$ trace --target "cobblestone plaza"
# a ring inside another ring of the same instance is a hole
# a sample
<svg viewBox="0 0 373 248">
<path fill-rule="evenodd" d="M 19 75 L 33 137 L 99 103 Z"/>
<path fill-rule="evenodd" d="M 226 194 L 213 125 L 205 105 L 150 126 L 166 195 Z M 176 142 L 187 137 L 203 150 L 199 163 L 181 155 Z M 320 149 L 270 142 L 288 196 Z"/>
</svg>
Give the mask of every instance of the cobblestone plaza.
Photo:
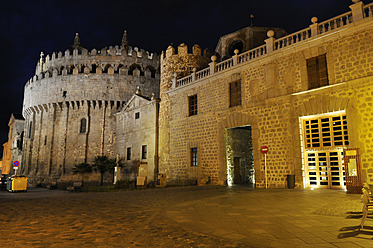
<svg viewBox="0 0 373 248">
<path fill-rule="evenodd" d="M 9 210 L 1 215 L 2 230 L 0 241 L 10 247 L 373 247 L 373 221 L 368 217 L 363 230 L 358 231 L 361 215 L 360 195 L 347 194 L 343 191 L 317 190 L 250 189 L 246 187 L 230 187 L 211 186 L 197 187 L 193 186 L 143 190 L 94 193 L 77 193 L 62 191 L 55 191 L 37 188 L 31 189 L 26 193 L 14 193 L 0 192 L 0 208 Z"/>
</svg>

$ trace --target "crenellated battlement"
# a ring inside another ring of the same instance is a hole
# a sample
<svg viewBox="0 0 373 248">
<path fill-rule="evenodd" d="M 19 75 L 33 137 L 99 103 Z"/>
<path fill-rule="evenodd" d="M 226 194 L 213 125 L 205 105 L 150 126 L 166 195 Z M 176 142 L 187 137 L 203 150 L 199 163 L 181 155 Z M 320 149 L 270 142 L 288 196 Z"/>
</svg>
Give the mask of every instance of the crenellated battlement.
<svg viewBox="0 0 373 248">
<path fill-rule="evenodd" d="M 129 99 L 131 97 L 137 86 L 141 85 L 149 96 L 153 92 L 159 93 L 159 79 L 160 81 L 159 57 L 155 54 L 136 47 L 129 46 L 125 38 L 121 45 L 106 47 L 100 50 L 93 49 L 90 51 L 81 46 L 78 34 L 76 34 L 72 50 L 67 49 L 65 52 L 57 52 L 46 56 L 42 52 L 36 67 L 35 75 L 26 83 L 24 93 L 24 110 L 31 107 L 51 103 L 57 103 L 67 101 L 94 100 L 115 101 L 121 101 Z"/>
<path fill-rule="evenodd" d="M 192 48 L 192 50 L 190 54 L 188 51 L 188 47 L 184 42 L 177 47 L 177 54 L 175 48 L 171 45 L 167 48 L 166 52 L 162 52 L 161 60 L 162 59 L 163 59 L 171 57 L 175 55 L 180 56 L 178 57 L 189 56 L 199 56 L 210 57 L 210 53 L 208 49 L 207 48 L 203 50 L 203 54 L 202 55 L 202 50 L 200 46 L 197 44 L 195 44 Z"/>
<path fill-rule="evenodd" d="M 114 73 L 131 75 L 133 70 L 137 68 L 140 72 L 140 74 L 145 74 L 147 70 L 150 71 L 151 77 L 155 77 L 159 64 L 159 59 L 157 54 L 148 52 L 142 49 L 140 51 L 137 47 L 133 48 L 131 47 L 127 50 L 121 49 L 117 46 L 113 47 L 111 46 L 108 48 L 104 48 L 100 50 L 92 49 L 90 53 L 85 49 L 81 50 L 75 49 L 73 51 L 67 50 L 63 53 L 62 52 L 54 53 L 50 56 L 46 56 L 45 58 L 42 52 L 36 67 L 35 74 L 38 77 L 31 79 L 31 81 L 40 78 L 71 74 L 75 75 L 79 73 L 95 73 L 99 74 L 104 73 L 110 73 L 112 68 Z"/>
</svg>

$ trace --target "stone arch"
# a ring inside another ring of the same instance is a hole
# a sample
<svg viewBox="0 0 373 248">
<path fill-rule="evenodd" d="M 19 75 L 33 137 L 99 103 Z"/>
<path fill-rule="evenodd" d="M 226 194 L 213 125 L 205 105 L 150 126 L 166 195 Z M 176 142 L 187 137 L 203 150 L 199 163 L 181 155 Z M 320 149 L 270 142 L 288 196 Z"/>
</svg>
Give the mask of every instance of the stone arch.
<svg viewBox="0 0 373 248">
<path fill-rule="evenodd" d="M 359 144 L 358 135 L 359 126 L 362 119 L 357 110 L 356 104 L 353 98 L 346 97 L 330 96 L 324 94 L 320 94 L 301 102 L 298 106 L 294 106 L 292 110 L 294 114 L 289 123 L 288 130 L 291 130 L 293 139 L 293 149 L 294 167 L 293 169 L 296 176 L 296 181 L 300 181 L 303 177 L 301 167 L 295 165 L 301 165 L 303 162 L 301 146 L 302 142 L 299 128 L 299 118 L 309 116 L 320 115 L 340 111 L 346 111 L 347 122 L 349 137 L 350 147 L 364 147 Z"/>
<path fill-rule="evenodd" d="M 150 76 L 151 78 L 155 78 L 155 75 L 156 71 L 154 67 L 152 66 L 148 66 L 145 68 L 145 72 L 148 71 L 150 71 Z"/>
<path fill-rule="evenodd" d="M 138 69 L 140 71 L 140 75 L 143 76 L 143 72 L 144 73 L 140 65 L 135 63 L 130 66 L 128 71 L 128 75 L 133 75 L 133 71 L 136 69 Z"/>
<path fill-rule="evenodd" d="M 221 120 L 218 124 L 218 136 L 219 166 L 219 170 L 218 179 L 220 183 L 225 183 L 227 176 L 227 172 L 226 149 L 225 130 L 228 128 L 240 127 L 245 126 L 251 126 L 252 134 L 252 141 L 254 162 L 254 166 L 255 170 L 258 170 L 260 165 L 259 143 L 259 139 L 260 135 L 256 117 L 245 114 L 235 112 L 228 115 L 225 119 Z"/>
<path fill-rule="evenodd" d="M 351 104 L 352 102 L 350 98 L 333 96 L 323 95 L 317 95 L 313 98 L 311 98 L 305 101 L 301 104 L 300 104 L 298 108 L 295 109 L 296 116 L 301 117 L 303 116 L 316 115 L 332 112 L 340 111 L 342 110 L 346 110 L 347 108 L 354 107 L 354 104 Z"/>
</svg>

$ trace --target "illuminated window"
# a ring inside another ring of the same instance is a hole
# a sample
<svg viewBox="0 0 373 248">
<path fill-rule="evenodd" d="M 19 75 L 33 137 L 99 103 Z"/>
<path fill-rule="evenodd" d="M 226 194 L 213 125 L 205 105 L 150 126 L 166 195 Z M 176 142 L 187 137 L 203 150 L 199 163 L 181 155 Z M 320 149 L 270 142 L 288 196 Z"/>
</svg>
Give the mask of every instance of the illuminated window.
<svg viewBox="0 0 373 248">
<path fill-rule="evenodd" d="M 131 147 L 128 147 L 127 150 L 127 160 L 131 160 Z"/>
<path fill-rule="evenodd" d="M 194 167 L 198 166 L 198 160 L 197 151 L 197 147 L 193 147 L 195 148 L 191 148 L 191 166 Z"/>
<path fill-rule="evenodd" d="M 189 116 L 196 115 L 197 115 L 198 111 L 197 99 L 197 95 L 193 95 L 188 97 L 189 101 Z"/>
<path fill-rule="evenodd" d="M 329 85 L 328 79 L 327 66 L 326 55 L 324 54 L 313 58 L 307 59 L 308 84 L 308 89 L 312 89 L 320 87 Z"/>
<path fill-rule="evenodd" d="M 143 145 L 142 148 L 142 159 L 147 159 L 147 145 Z"/>
<path fill-rule="evenodd" d="M 229 93 L 230 107 L 239 106 L 241 105 L 241 81 L 239 80 L 234 82 L 233 82 L 229 84 Z"/>
<path fill-rule="evenodd" d="M 84 117 L 82 120 L 81 118 L 80 129 L 80 133 L 86 133 L 87 127 L 87 121 Z"/>
<path fill-rule="evenodd" d="M 339 115 L 337 116 L 325 116 L 312 119 L 304 120 L 305 138 L 305 149 L 328 147 L 335 147 L 348 146 L 349 144 L 347 125 L 346 115 Z"/>
</svg>

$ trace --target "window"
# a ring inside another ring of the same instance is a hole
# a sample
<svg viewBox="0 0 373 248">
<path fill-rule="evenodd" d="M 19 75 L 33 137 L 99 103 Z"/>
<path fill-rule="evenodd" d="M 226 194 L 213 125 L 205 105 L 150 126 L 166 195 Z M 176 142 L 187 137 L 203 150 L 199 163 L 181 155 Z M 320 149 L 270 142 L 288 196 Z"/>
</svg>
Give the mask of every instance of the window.
<svg viewBox="0 0 373 248">
<path fill-rule="evenodd" d="M 128 147 L 127 150 L 127 160 L 131 160 L 131 147 Z"/>
<path fill-rule="evenodd" d="M 81 118 L 80 129 L 80 133 L 86 133 L 86 130 L 87 122 L 85 118 L 83 118 L 82 120 Z"/>
<path fill-rule="evenodd" d="M 320 87 L 329 85 L 328 79 L 326 55 L 324 54 L 313 58 L 307 59 L 308 84 L 308 89 L 312 89 Z"/>
<path fill-rule="evenodd" d="M 135 115 L 135 119 L 139 119 L 140 117 L 140 112 L 136 112 Z"/>
<path fill-rule="evenodd" d="M 347 125 L 346 115 L 339 115 L 335 116 L 325 116 L 317 118 L 305 120 L 304 122 L 305 136 L 305 143 L 306 149 L 326 147 L 335 147 L 348 146 L 349 144 Z"/>
<path fill-rule="evenodd" d="M 234 82 L 233 82 L 229 84 L 229 93 L 230 103 L 230 107 L 239 106 L 241 105 L 241 81 L 239 80 Z"/>
<path fill-rule="evenodd" d="M 44 143 L 44 145 L 47 145 L 47 136 L 45 136 Z"/>
<path fill-rule="evenodd" d="M 197 151 L 197 147 L 193 147 L 195 148 L 191 148 L 191 166 L 194 167 L 198 166 L 198 160 Z"/>
<path fill-rule="evenodd" d="M 147 145 L 143 145 L 142 148 L 142 159 L 147 159 Z"/>
<path fill-rule="evenodd" d="M 33 125 L 32 120 L 29 124 L 29 129 L 28 138 L 31 139 L 32 137 L 32 129 Z"/>
<path fill-rule="evenodd" d="M 197 115 L 198 110 L 197 109 L 197 94 L 193 95 L 188 97 L 189 103 L 189 116 L 196 115 Z"/>
</svg>

